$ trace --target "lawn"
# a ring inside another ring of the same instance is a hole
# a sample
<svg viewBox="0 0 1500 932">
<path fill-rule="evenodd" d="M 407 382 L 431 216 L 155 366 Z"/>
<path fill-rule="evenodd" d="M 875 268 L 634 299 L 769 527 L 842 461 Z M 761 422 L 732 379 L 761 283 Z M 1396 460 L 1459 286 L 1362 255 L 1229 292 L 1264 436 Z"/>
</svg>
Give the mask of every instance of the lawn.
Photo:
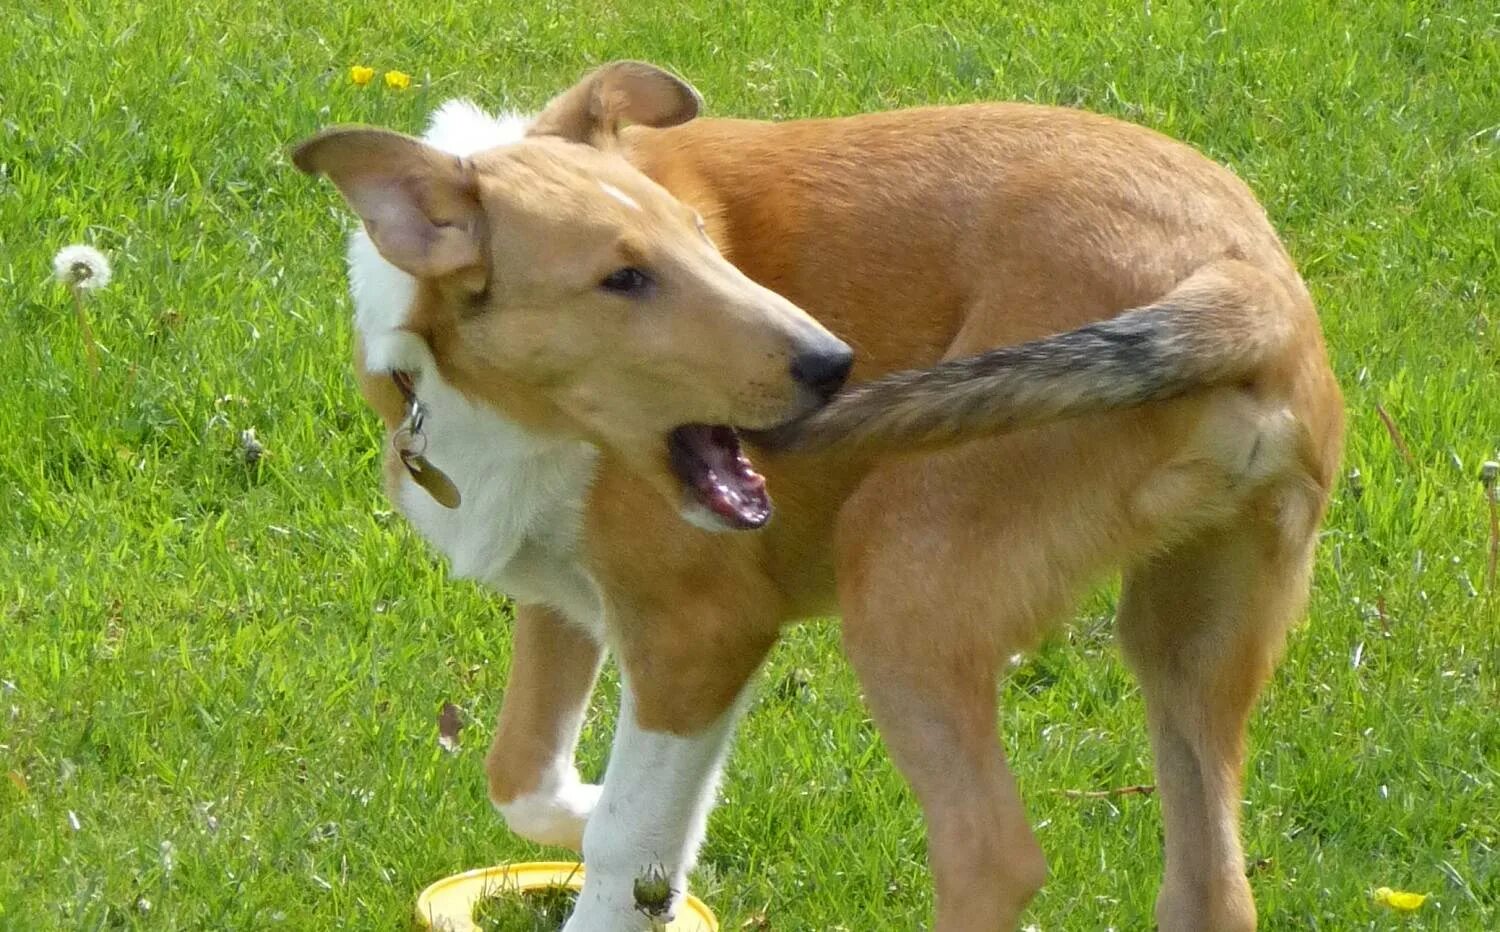
<svg viewBox="0 0 1500 932">
<path fill-rule="evenodd" d="M 466 95 L 492 107 L 534 108 L 597 61 L 634 56 L 668 65 L 697 84 L 711 113 L 783 118 L 972 99 L 1022 99 L 1098 109 L 1183 137 L 1234 168 L 1260 194 L 1318 298 L 1351 417 L 1345 471 L 1323 540 L 1311 609 L 1256 717 L 1243 813 L 1252 880 L 1266 929 L 1500 929 L 1500 593 L 1486 588 L 1486 508 L 1478 472 L 1500 443 L 1500 14 L 1487 2 L 937 2 L 591 3 L 560 0 L 346 4 L 322 0 L 52 0 L 6 4 L 0 38 L 0 774 L 0 929 L 403 929 L 419 887 L 457 869 L 551 853 L 509 837 L 485 799 L 481 758 L 508 664 L 505 602 L 448 575 L 379 496 L 377 426 L 354 392 L 338 198 L 290 169 L 284 147 L 331 121 L 368 121 L 415 131 L 441 100 Z M 729 930 L 912 930 L 931 915 L 920 820 L 862 708 L 831 623 L 797 628 L 774 655 L 739 737 L 695 883 Z M 999 719 L 1053 875 L 1028 916 L 1042 930 L 1147 929 L 1161 862 L 1156 798 L 1069 794 L 1152 782 L 1141 700 L 1112 647 L 1110 590 L 1081 604 L 1074 625 L 1012 675 Z M 100 376 L 91 377 L 66 291 L 49 279 L 52 253 L 69 242 L 91 242 L 113 257 L 116 279 L 87 304 L 104 351 Z M 616 691 L 607 677 L 582 741 L 585 774 L 603 771 Z M 1432 894 L 1410 917 L 1371 903 L 1379 885 Z M 466 722 L 456 752 L 439 746 L 435 717 L 451 701 Z M 253 428 L 265 455 L 247 465 L 240 435 Z M 385 69 L 410 72 L 410 89 L 385 87 Z M 367 88 L 350 82 L 355 63 L 378 70 Z"/>
</svg>

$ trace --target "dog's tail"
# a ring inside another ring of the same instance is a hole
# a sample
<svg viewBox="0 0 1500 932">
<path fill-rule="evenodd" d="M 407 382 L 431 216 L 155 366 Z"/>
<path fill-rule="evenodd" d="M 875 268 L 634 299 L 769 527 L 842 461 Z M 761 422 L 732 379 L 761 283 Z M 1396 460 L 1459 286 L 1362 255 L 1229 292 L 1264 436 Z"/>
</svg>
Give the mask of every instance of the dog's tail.
<svg viewBox="0 0 1500 932">
<path fill-rule="evenodd" d="M 1244 379 L 1289 343 L 1311 306 L 1304 296 L 1291 295 L 1285 283 L 1241 260 L 1222 260 L 1201 268 L 1158 301 L 1072 331 L 937 364 L 931 368 L 893 373 L 854 387 L 802 419 L 750 436 L 758 444 L 773 450 L 812 451 L 830 448 L 872 450 L 932 447 L 1084 414 L 1123 408 L 1180 395 L 1197 388 Z"/>
</svg>

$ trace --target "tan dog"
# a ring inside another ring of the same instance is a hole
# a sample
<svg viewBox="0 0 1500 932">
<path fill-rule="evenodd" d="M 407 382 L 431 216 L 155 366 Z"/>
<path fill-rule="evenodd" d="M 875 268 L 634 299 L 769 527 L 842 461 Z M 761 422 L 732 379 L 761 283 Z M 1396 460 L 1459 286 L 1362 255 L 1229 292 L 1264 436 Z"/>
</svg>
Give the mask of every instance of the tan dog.
<svg viewBox="0 0 1500 932">
<path fill-rule="evenodd" d="M 646 927 L 632 884 L 655 866 L 684 889 L 746 685 L 787 621 L 833 613 L 882 735 L 926 814 L 940 930 L 1012 929 L 1046 871 L 995 732 L 996 681 L 1003 659 L 1036 641 L 1101 574 L 1124 569 L 1119 638 L 1146 697 L 1166 829 L 1166 875 L 1156 909 L 1163 930 L 1250 930 L 1257 920 L 1242 861 L 1237 819 L 1246 717 L 1306 599 L 1314 540 L 1341 454 L 1342 408 L 1308 292 L 1246 186 L 1189 148 L 1142 128 L 1071 110 L 1001 103 L 783 123 L 701 119 L 691 88 L 652 66 L 620 62 L 594 72 L 532 119 L 495 120 L 460 102 L 439 111 L 426 142 L 379 129 L 329 129 L 296 150 L 297 166 L 330 177 L 365 223 L 350 247 L 364 393 L 392 431 L 388 490 L 413 523 L 467 574 L 516 599 L 515 662 L 488 765 L 491 796 L 519 834 L 582 848 L 589 871 L 569 932 L 615 932 Z M 616 653 L 626 689 L 603 789 L 580 783 L 572 758 L 588 696 L 606 648 Z M 838 396 L 852 346 L 856 387 Z"/>
</svg>

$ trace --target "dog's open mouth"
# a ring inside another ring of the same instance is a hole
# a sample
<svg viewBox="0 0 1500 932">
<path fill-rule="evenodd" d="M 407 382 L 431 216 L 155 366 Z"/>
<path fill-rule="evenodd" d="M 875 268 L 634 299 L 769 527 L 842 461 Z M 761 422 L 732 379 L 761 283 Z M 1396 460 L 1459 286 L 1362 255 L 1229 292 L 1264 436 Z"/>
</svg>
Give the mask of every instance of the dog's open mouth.
<svg viewBox="0 0 1500 932">
<path fill-rule="evenodd" d="M 723 425 L 688 424 L 674 429 L 668 436 L 668 449 L 671 466 L 687 492 L 689 499 L 704 507 L 730 528 L 748 530 L 763 527 L 770 518 L 772 507 L 764 477 L 757 473 L 743 451 L 735 428 Z"/>
</svg>

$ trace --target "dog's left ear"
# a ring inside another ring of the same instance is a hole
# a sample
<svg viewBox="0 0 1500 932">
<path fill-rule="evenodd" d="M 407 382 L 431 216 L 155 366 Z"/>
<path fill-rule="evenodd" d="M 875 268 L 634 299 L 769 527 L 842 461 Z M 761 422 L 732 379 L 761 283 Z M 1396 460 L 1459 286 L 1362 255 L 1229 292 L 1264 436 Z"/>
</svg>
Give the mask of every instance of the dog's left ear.
<svg viewBox="0 0 1500 932">
<path fill-rule="evenodd" d="M 600 67 L 587 75 L 571 88 L 553 99 L 536 119 L 530 131 L 534 135 L 552 135 L 601 147 L 611 144 L 623 126 L 632 123 L 655 127 L 669 127 L 686 122 L 697 116 L 702 106 L 702 98 L 693 87 L 678 77 L 651 64 L 635 61 L 619 61 Z"/>
</svg>

